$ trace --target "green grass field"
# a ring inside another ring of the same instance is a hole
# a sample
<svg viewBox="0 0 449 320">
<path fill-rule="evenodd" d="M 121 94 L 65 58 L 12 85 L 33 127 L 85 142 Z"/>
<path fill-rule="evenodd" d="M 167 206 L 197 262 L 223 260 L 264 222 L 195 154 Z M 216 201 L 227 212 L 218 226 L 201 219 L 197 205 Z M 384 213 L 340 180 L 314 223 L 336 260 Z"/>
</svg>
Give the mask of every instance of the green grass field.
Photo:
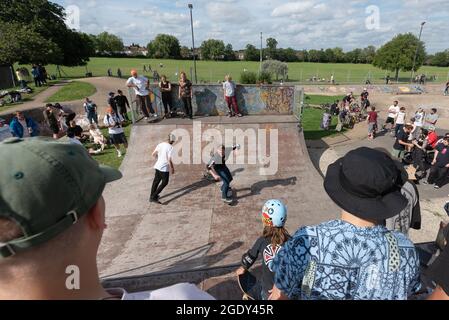
<svg viewBox="0 0 449 320">
<path fill-rule="evenodd" d="M 92 95 L 96 92 L 96 88 L 92 84 L 84 82 L 75 81 L 68 84 L 63 87 L 57 92 L 48 98 L 45 102 L 61 102 L 79 100 Z"/>
<path fill-rule="evenodd" d="M 344 97 L 343 95 L 337 96 L 314 95 L 305 95 L 304 98 L 304 103 L 310 105 L 333 104 L 337 99 L 341 101 Z"/>
<path fill-rule="evenodd" d="M 344 129 L 340 132 L 336 132 L 335 129 L 338 123 L 337 117 L 333 116 L 332 119 L 332 123 L 330 127 L 330 130 L 326 131 L 321 129 L 320 126 L 322 119 L 323 114 L 323 110 L 314 108 L 305 108 L 302 119 L 302 123 L 304 134 L 306 140 L 317 140 L 321 139 L 325 137 L 342 133 L 347 129 Z"/>
<path fill-rule="evenodd" d="M 117 154 L 115 149 L 112 145 L 104 150 L 102 154 L 92 156 L 98 163 L 112 167 L 118 169 L 120 166 L 123 160 L 126 155 L 126 153 L 124 153 L 122 157 L 118 159 Z M 125 134 L 128 140 L 129 141 L 130 141 L 130 137 L 132 125 L 127 125 L 124 129 Z M 103 128 L 105 129 L 101 129 L 102 133 L 105 137 L 108 137 L 108 128 Z M 86 147 L 91 147 L 91 145 L 87 143 Z M 124 150 L 122 146 L 122 148 L 122 153 Z"/>
<path fill-rule="evenodd" d="M 153 71 L 157 70 L 160 75 L 165 74 L 172 81 L 176 81 L 180 72 L 185 71 L 190 78 L 190 70 L 193 69 L 193 62 L 185 60 L 168 60 L 125 58 L 92 58 L 87 66 L 70 68 L 66 67 L 61 67 L 61 76 L 64 78 L 79 78 L 84 77 L 87 71 L 93 73 L 93 76 L 106 76 L 110 67 L 114 75 L 118 74 L 116 69 L 120 68 L 124 77 L 128 77 L 129 73 L 132 68 L 136 68 L 140 73 L 143 73 L 143 66 L 151 65 Z M 372 83 L 385 83 L 384 78 L 388 74 L 393 77 L 395 74 L 387 72 L 366 64 L 335 64 L 313 63 L 289 63 L 289 81 L 313 84 L 324 84 L 328 82 L 310 82 L 307 80 L 314 76 L 321 78 L 330 79 L 331 74 L 334 74 L 336 83 L 347 83 L 364 84 L 367 78 L 370 78 Z M 226 74 L 231 74 L 236 81 L 239 82 L 241 73 L 246 69 L 248 71 L 258 72 L 260 63 L 256 62 L 237 61 L 233 62 L 197 61 L 197 67 L 198 81 L 212 83 L 222 80 Z M 426 66 L 421 68 L 418 72 L 426 74 L 429 76 L 436 75 L 438 84 L 447 81 L 449 76 L 449 68 L 430 67 Z M 407 82 L 410 80 L 410 72 L 400 72 L 400 81 Z M 51 65 L 46 68 L 50 75 L 57 75 L 56 66 Z M 151 72 L 147 72 L 146 75 L 151 75 Z M 164 67 L 159 67 L 161 63 Z"/>
</svg>

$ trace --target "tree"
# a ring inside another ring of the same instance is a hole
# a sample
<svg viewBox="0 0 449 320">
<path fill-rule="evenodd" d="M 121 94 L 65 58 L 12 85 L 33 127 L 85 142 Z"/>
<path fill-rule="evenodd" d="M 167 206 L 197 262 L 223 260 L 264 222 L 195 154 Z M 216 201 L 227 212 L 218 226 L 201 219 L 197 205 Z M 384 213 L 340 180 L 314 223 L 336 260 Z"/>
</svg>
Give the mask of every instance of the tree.
<svg viewBox="0 0 449 320">
<path fill-rule="evenodd" d="M 68 29 L 65 23 L 65 12 L 63 7 L 57 4 L 44 0 L 29 0 L 25 1 L 9 0 L 2 0 L 0 3 L 0 21 L 15 24 L 19 24 L 27 29 L 19 29 L 33 35 L 30 39 L 29 43 L 26 42 L 26 34 L 20 50 L 28 51 L 27 47 L 31 47 L 35 44 L 31 41 L 37 41 L 39 34 L 43 47 L 51 47 L 52 52 L 48 55 L 43 55 L 47 61 L 45 63 L 51 63 L 71 66 L 80 65 L 85 65 L 89 59 L 92 42 L 84 43 L 89 37 Z M 34 63 L 38 61 L 28 59 L 33 57 L 30 55 L 17 54 L 23 58 L 22 63 Z M 82 48 L 77 50 L 80 45 Z M 74 43 L 67 43 L 70 41 Z"/>
<path fill-rule="evenodd" d="M 276 76 L 276 80 L 280 79 L 279 78 L 279 75 L 286 76 L 288 73 L 288 64 L 277 60 L 268 60 L 263 62 L 262 67 L 262 72 L 265 72 Z"/>
<path fill-rule="evenodd" d="M 27 26 L 22 25 L 18 23 L 7 23 L 0 21 L 0 64 L 12 65 L 16 62 L 23 64 L 31 62 L 46 64 L 50 61 L 54 60 L 56 56 L 60 54 L 59 48 L 52 42 L 44 38 L 38 33 L 32 30 Z"/>
<path fill-rule="evenodd" d="M 306 50 L 302 50 L 298 52 L 297 53 L 298 61 L 301 62 L 307 62 L 308 60 L 308 51 Z"/>
<path fill-rule="evenodd" d="M 288 49 L 277 49 L 277 57 L 279 61 L 288 62 L 294 62 L 298 61 L 298 57 L 296 52 L 295 50 L 291 48 L 286 48 Z"/>
<path fill-rule="evenodd" d="M 204 41 L 201 46 L 201 50 L 202 58 L 205 60 L 221 60 L 224 58 L 225 48 L 224 42 L 220 40 L 213 39 L 209 39 L 209 40 Z"/>
<path fill-rule="evenodd" d="M 361 59 L 362 49 L 358 48 L 346 53 L 346 60 L 347 62 L 357 64 L 361 62 Z"/>
<path fill-rule="evenodd" d="M 266 40 L 267 50 L 266 48 L 267 52 L 266 53 L 269 59 L 277 59 L 277 47 L 278 43 L 276 39 L 271 37 Z"/>
<path fill-rule="evenodd" d="M 415 71 L 421 67 L 425 59 L 426 55 L 425 46 L 423 42 L 419 40 L 416 36 L 410 33 L 405 34 L 400 34 L 396 36 L 390 41 L 381 47 L 377 52 L 373 61 L 373 65 L 384 70 L 395 72 L 395 78 L 398 79 L 400 69 L 401 71 L 411 71 L 413 67 L 413 62 L 416 49 L 418 49 L 418 53 L 416 58 Z"/>
<path fill-rule="evenodd" d="M 449 49 L 442 52 L 438 52 L 428 57 L 428 64 L 434 66 L 444 67 L 448 67 L 449 65 Z"/>
<path fill-rule="evenodd" d="M 182 59 L 187 59 L 191 58 L 191 53 L 192 53 L 191 49 L 190 49 L 186 46 L 182 46 L 180 50 L 180 55 Z"/>
<path fill-rule="evenodd" d="M 247 61 L 259 61 L 260 59 L 260 50 L 256 49 L 255 45 L 247 44 L 244 54 L 244 60 Z"/>
<path fill-rule="evenodd" d="M 96 36 L 96 41 L 95 43 L 96 47 L 96 51 L 102 53 L 106 53 L 111 54 L 123 51 L 124 47 L 122 39 L 121 39 L 115 35 L 111 34 L 107 32 L 102 32 Z"/>
<path fill-rule="evenodd" d="M 332 49 L 333 55 L 335 62 L 340 63 L 346 62 L 345 61 L 345 54 L 342 48 L 338 47 L 336 47 Z"/>
<path fill-rule="evenodd" d="M 232 46 L 231 44 L 227 44 L 224 51 L 224 60 L 227 61 L 234 61 L 236 60 L 236 56 Z"/>
<path fill-rule="evenodd" d="M 147 46 L 148 50 L 148 56 L 153 58 L 164 59 L 178 59 L 181 55 L 181 49 L 179 41 L 175 36 L 164 34 L 158 34 L 154 40 L 150 42 Z"/>
<path fill-rule="evenodd" d="M 324 51 L 325 58 L 325 62 L 328 62 L 333 63 L 337 62 L 336 58 L 334 54 L 334 52 L 333 50 L 329 48 Z"/>
<path fill-rule="evenodd" d="M 362 63 L 372 64 L 373 61 L 376 54 L 376 48 L 373 46 L 369 46 L 363 49 L 362 48 L 360 60 L 362 61 Z"/>
<path fill-rule="evenodd" d="M 308 54 L 309 62 L 320 62 L 320 51 L 313 49 L 312 49 L 308 51 Z"/>
</svg>

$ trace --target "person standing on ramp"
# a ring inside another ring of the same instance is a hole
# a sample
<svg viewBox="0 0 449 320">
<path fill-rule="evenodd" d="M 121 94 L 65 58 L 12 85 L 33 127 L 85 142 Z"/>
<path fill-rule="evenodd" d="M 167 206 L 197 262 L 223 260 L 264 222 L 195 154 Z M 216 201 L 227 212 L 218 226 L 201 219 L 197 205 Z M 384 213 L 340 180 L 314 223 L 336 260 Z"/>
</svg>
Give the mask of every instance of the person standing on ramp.
<svg viewBox="0 0 449 320">
<path fill-rule="evenodd" d="M 174 168 L 172 160 L 173 146 L 172 146 L 176 140 L 176 137 L 170 133 L 167 142 L 163 142 L 157 145 L 157 146 L 152 154 L 153 157 L 157 157 L 157 161 L 154 167 L 155 171 L 155 175 L 152 186 L 150 198 L 150 202 L 162 204 L 159 200 L 159 195 L 168 184 L 169 182 L 169 177 L 170 173 L 174 175 Z"/>
</svg>

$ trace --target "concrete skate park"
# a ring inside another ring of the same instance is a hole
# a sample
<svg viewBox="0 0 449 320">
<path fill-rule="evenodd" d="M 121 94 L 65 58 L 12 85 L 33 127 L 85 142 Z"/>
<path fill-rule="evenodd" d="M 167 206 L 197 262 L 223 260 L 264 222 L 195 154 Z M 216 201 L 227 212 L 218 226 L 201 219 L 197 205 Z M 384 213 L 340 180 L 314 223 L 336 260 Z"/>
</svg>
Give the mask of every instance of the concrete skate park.
<svg viewBox="0 0 449 320">
<path fill-rule="evenodd" d="M 262 233 L 260 211 L 266 199 L 279 198 L 289 207 L 287 228 L 292 235 L 301 225 L 313 224 L 338 217 L 339 211 L 324 191 L 322 184 L 327 165 L 350 150 L 362 145 L 391 148 L 392 138 L 385 136 L 370 142 L 366 140 L 366 126 L 362 123 L 349 132 L 315 141 L 305 141 L 296 113 L 298 94 L 284 96 L 273 91 L 268 98 L 251 100 L 244 97 L 249 115 L 242 118 L 228 118 L 222 115 L 225 108 L 220 98 L 210 100 L 215 88 L 201 88 L 203 105 L 193 107 L 197 112 L 194 122 L 184 119 L 168 119 L 149 124 L 141 121 L 133 126 L 129 148 L 121 166 L 123 178 L 107 187 L 104 193 L 107 209 L 107 228 L 103 239 L 98 260 L 100 274 L 107 287 L 123 286 L 130 291 L 154 289 L 180 282 L 193 282 L 219 299 L 239 299 L 241 295 L 233 272 L 239 265 L 241 256 Z M 267 175 L 260 174 L 270 165 L 259 156 L 251 153 L 250 139 L 245 139 L 241 151 L 247 158 L 256 157 L 256 163 L 228 164 L 234 177 L 235 203 L 230 206 L 221 201 L 219 185 L 202 179 L 205 164 L 193 162 L 195 144 L 203 151 L 211 147 L 207 137 L 195 136 L 194 126 L 204 133 L 211 129 L 224 134 L 226 130 L 240 129 L 246 132 L 277 132 L 278 142 L 274 151 L 271 145 L 267 153 L 278 152 L 277 172 Z M 173 131 L 187 133 L 191 137 L 189 150 L 192 162 L 175 165 L 176 174 L 170 177 L 170 183 L 161 195 L 162 205 L 150 203 L 148 198 L 154 173 L 151 151 Z M 393 100 L 398 100 L 411 111 L 420 106 L 437 108 L 441 118 L 438 124 L 439 129 L 449 129 L 449 98 L 442 97 L 441 86 L 423 86 L 425 91 L 419 93 L 394 90 L 390 92 L 374 86 L 369 88 L 371 101 L 381 112 L 381 118 L 385 118 L 385 111 Z M 425 186 L 419 186 L 423 216 L 423 229 L 412 233 L 412 240 L 419 242 L 434 240 L 439 221 L 445 219 L 441 209 L 449 193 L 447 187 L 437 191 Z M 107 78 L 82 79 L 97 86 L 97 93 L 91 98 L 101 106 L 108 92 L 125 88 L 123 79 Z M 335 95 L 343 93 L 342 86 L 305 86 L 301 88 L 307 93 Z M 15 107 L 22 110 L 35 109 L 40 97 L 36 96 L 36 101 Z M 344 86 L 344 91 L 352 91 L 356 94 L 364 86 Z M 82 101 L 67 102 L 76 111 L 81 110 Z M 252 87 L 246 94 L 255 94 Z M 207 104 L 214 104 L 209 110 Z"/>
</svg>

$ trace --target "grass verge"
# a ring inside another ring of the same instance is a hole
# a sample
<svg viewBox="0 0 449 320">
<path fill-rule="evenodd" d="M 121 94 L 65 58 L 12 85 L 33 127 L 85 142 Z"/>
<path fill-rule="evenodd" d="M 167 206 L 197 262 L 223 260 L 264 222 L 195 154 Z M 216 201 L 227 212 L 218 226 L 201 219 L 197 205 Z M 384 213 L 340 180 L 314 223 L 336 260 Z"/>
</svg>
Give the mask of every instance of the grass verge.
<svg viewBox="0 0 449 320">
<path fill-rule="evenodd" d="M 323 110 L 315 108 L 305 108 L 302 119 L 302 123 L 304 134 L 306 140 L 318 140 L 327 137 L 343 133 L 347 129 L 344 129 L 340 132 L 334 131 L 338 123 L 338 120 L 336 116 L 332 116 L 332 122 L 329 130 L 326 131 L 321 129 L 320 126 L 322 119 L 323 114 Z"/>
<path fill-rule="evenodd" d="M 96 92 L 96 88 L 91 83 L 75 81 L 68 84 L 63 87 L 57 92 L 46 100 L 46 102 L 61 102 L 79 100 L 92 95 Z"/>
<path fill-rule="evenodd" d="M 114 146 L 108 146 L 101 154 L 97 155 L 93 155 L 93 158 L 100 164 L 109 166 L 118 169 L 120 166 L 126 154 L 122 152 L 123 156 L 120 158 L 117 157 L 117 153 Z M 129 143 L 130 137 L 132 125 L 130 124 L 123 128 L 128 141 Z M 108 130 L 108 128 L 100 129 L 105 137 L 108 137 Z M 86 148 L 92 147 L 92 144 L 86 144 Z M 121 148 L 123 152 L 124 150 L 123 145 Z"/>
</svg>

